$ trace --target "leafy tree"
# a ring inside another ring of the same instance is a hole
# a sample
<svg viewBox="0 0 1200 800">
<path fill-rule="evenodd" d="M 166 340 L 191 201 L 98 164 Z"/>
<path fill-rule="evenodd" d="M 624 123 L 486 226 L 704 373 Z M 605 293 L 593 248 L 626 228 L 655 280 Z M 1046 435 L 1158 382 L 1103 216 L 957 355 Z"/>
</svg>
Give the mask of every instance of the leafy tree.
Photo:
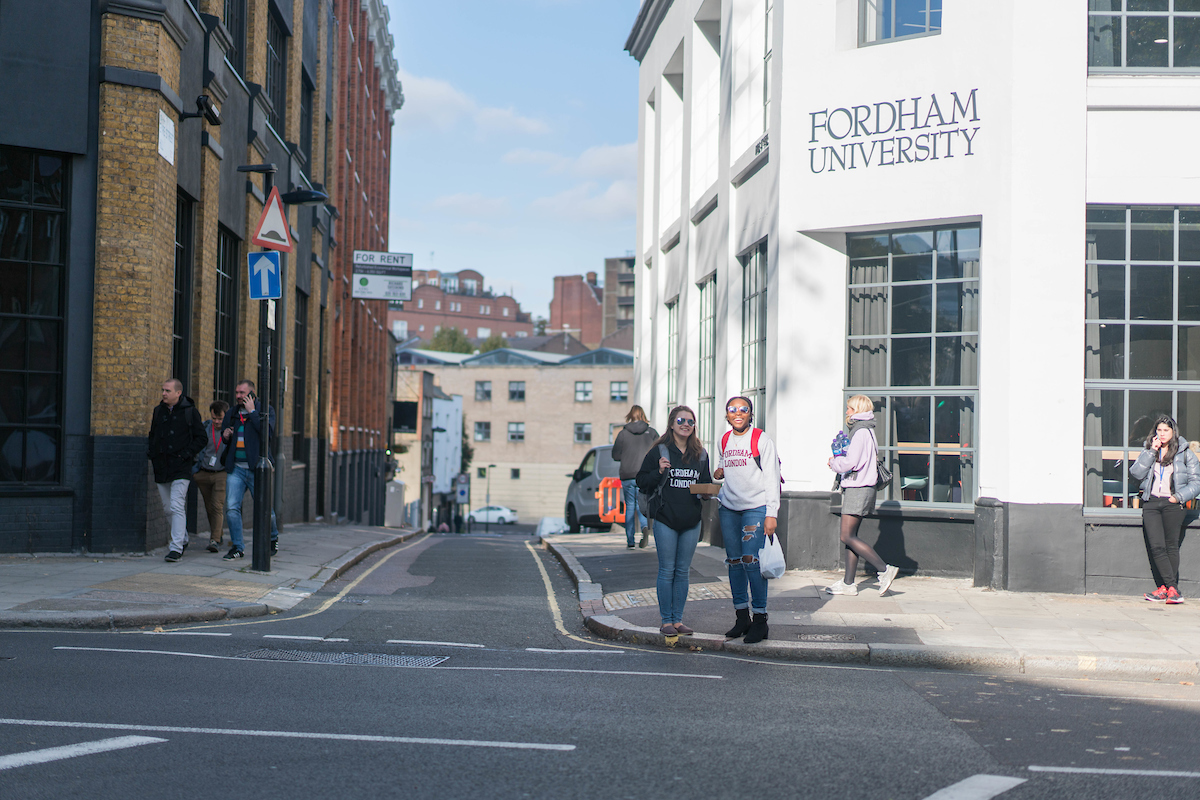
<svg viewBox="0 0 1200 800">
<path fill-rule="evenodd" d="M 463 353 L 474 353 L 474 348 L 469 340 L 461 330 L 455 327 L 441 327 L 434 335 L 428 349 L 437 351 Z"/>
<path fill-rule="evenodd" d="M 461 455 L 460 473 L 468 473 L 474 454 L 474 449 L 471 443 L 470 427 L 465 413 L 462 418 L 462 432 Z"/>
<path fill-rule="evenodd" d="M 546 318 L 539 316 L 534 319 L 534 328 L 535 335 L 542 336 L 546 335 L 546 329 L 548 322 Z"/>
<path fill-rule="evenodd" d="M 481 353 L 484 353 L 507 347 L 507 340 L 498 334 L 493 334 L 482 342 L 479 349 Z"/>
</svg>

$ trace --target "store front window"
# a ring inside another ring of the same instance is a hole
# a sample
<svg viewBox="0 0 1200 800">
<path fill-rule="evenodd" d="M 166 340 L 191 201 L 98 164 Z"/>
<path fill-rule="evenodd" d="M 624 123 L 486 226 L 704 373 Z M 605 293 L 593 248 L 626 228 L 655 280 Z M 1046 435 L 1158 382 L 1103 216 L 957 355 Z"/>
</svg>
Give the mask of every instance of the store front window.
<svg viewBox="0 0 1200 800">
<path fill-rule="evenodd" d="M 1086 235 L 1084 497 L 1085 507 L 1115 509 L 1138 507 L 1138 482 L 1128 476 L 1128 463 L 1138 456 L 1157 416 L 1165 414 L 1177 420 L 1181 436 L 1190 441 L 1200 441 L 1200 207 L 1088 206 Z"/>
<path fill-rule="evenodd" d="M 1089 69 L 1093 72 L 1161 72 L 1165 70 L 1200 71 L 1200 0 L 1089 0 L 1088 37 Z"/>
<path fill-rule="evenodd" d="M 980 232 L 979 226 L 940 229 L 905 230 L 849 236 L 848 349 L 846 396 L 865 393 L 875 401 L 877 438 L 895 478 L 879 499 L 939 503 L 973 503 L 975 496 L 976 426 L 978 387 Z"/>
</svg>

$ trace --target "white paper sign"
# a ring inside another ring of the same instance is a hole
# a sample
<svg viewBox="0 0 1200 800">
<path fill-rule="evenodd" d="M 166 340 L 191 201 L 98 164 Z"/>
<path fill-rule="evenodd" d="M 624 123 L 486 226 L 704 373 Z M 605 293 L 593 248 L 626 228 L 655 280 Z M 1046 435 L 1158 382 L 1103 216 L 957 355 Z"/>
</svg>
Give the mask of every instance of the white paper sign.
<svg viewBox="0 0 1200 800">
<path fill-rule="evenodd" d="M 160 108 L 159 113 L 158 153 L 171 164 L 174 164 L 176 133 L 174 121 L 164 112 Z"/>
</svg>

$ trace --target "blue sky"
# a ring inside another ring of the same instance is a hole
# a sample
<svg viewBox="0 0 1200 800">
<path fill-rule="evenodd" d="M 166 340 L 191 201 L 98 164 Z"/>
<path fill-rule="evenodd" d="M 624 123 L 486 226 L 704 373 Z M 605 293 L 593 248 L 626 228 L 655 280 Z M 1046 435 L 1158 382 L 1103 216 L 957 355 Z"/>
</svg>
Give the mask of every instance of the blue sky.
<svg viewBox="0 0 1200 800">
<path fill-rule="evenodd" d="M 477 269 L 497 293 L 512 293 L 525 311 L 547 317 L 554 276 L 602 272 L 604 257 L 623 256 L 634 248 L 636 206 L 637 62 L 622 49 L 641 2 L 637 0 L 387 0 L 405 99 L 394 128 L 389 240 L 391 251 L 413 253 L 415 269 Z"/>
</svg>

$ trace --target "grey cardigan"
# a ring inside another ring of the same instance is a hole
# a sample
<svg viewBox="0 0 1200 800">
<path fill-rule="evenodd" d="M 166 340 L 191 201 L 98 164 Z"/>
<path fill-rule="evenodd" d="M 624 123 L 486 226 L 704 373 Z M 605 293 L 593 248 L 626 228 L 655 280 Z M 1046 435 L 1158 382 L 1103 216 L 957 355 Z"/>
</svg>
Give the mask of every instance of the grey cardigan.
<svg viewBox="0 0 1200 800">
<path fill-rule="evenodd" d="M 1188 441 L 1179 436 L 1179 448 L 1173 460 L 1172 491 L 1182 504 L 1200 496 L 1200 460 L 1188 446 Z M 1130 475 L 1141 482 L 1141 492 L 1144 500 L 1149 498 L 1153 482 L 1153 468 L 1158 455 L 1152 449 L 1144 449 L 1129 469 Z"/>
</svg>

